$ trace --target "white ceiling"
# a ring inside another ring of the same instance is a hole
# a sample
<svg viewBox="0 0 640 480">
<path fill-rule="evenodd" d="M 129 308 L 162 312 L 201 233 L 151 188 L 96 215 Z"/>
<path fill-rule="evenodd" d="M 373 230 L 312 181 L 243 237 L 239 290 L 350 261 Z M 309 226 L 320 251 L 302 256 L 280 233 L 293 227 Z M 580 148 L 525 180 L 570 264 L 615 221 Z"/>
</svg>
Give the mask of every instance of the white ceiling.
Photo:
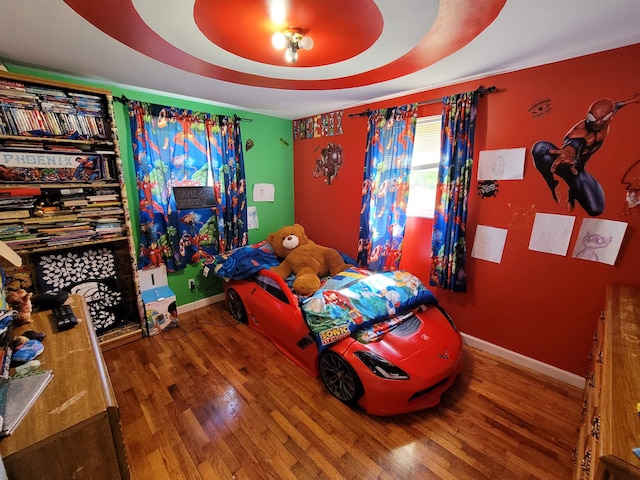
<svg viewBox="0 0 640 480">
<path fill-rule="evenodd" d="M 312 66 L 283 66 L 247 59 L 216 46 L 199 28 L 193 12 L 198 0 L 84 0 L 96 12 L 105 9 L 122 24 L 122 31 L 106 33 L 84 18 L 68 5 L 77 0 L 0 0 L 0 60 L 6 63 L 38 67 L 114 85 L 196 99 L 243 110 L 290 119 L 346 108 L 384 99 L 552 62 L 640 42 L 640 0 L 507 0 L 495 19 L 469 42 L 454 52 L 432 63 L 427 62 L 396 78 L 371 83 L 370 71 L 388 69 L 390 63 L 404 56 L 427 38 L 434 21 L 444 10 L 456 8 L 474 16 L 490 3 L 494 6 L 502 0 L 358 0 L 372 3 L 384 21 L 382 31 L 373 44 L 354 57 L 331 64 Z M 238 81 L 218 80 L 215 74 L 191 73 L 156 56 L 144 54 L 124 43 L 121 38 L 135 38 L 143 29 L 126 28 L 125 17 L 136 11 L 149 30 L 187 56 L 233 72 Z M 328 88 L 318 87 L 318 80 L 358 78 L 358 85 L 336 89 L 342 80 Z M 348 6 L 351 0 L 315 0 L 321 6 L 335 9 L 337 5 Z M 237 31 L 243 43 L 254 41 L 254 32 Z M 234 0 L 235 7 L 275 0 Z M 294 88 L 282 87 L 281 80 L 296 80 Z M 343 25 L 368 19 L 341 19 Z M 288 0 L 290 8 L 295 8 L 301 0 Z M 300 52 L 300 56 L 314 54 L 312 50 Z M 342 7 L 331 13 L 339 16 Z"/>
</svg>

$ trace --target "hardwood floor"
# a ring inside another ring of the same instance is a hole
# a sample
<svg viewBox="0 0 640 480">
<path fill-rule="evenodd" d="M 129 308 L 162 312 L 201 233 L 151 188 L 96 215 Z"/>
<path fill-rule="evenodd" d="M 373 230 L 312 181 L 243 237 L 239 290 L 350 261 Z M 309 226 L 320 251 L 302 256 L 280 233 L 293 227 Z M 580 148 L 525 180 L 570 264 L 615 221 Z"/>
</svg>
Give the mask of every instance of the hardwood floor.
<svg viewBox="0 0 640 480">
<path fill-rule="evenodd" d="M 465 352 L 465 370 L 437 408 L 392 418 L 372 417 L 339 402 L 327 392 L 319 379 L 311 378 L 277 351 L 271 343 L 245 326 L 236 324 L 221 302 L 180 316 L 180 328 L 113 349 L 104 354 L 119 405 L 130 466 L 134 480 L 191 479 L 195 480 L 330 479 L 453 479 L 518 479 L 565 480 L 572 476 L 571 452 L 577 441 L 577 428 L 582 400 L 582 391 L 467 346 Z"/>
</svg>

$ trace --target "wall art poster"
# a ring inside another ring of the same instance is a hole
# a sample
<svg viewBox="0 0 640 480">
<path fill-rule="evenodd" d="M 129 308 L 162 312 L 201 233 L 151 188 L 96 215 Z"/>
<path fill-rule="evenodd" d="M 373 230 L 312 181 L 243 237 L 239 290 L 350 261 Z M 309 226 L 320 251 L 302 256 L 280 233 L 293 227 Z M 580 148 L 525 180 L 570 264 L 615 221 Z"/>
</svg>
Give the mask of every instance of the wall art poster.
<svg viewBox="0 0 640 480">
<path fill-rule="evenodd" d="M 525 157 L 525 147 L 519 148 L 481 151 L 479 154 L 478 171 L 477 175 L 479 180 L 523 180 Z"/>
<path fill-rule="evenodd" d="M 112 177 L 111 168 L 108 161 L 101 154 L 72 154 L 53 152 L 38 152 L 0 151 L 0 180 L 8 181 L 67 182 L 82 182 L 108 179 Z"/>
<path fill-rule="evenodd" d="M 567 252 L 575 220 L 573 216 L 536 213 L 529 244 L 529 249 L 535 251 L 565 256 Z"/>
<path fill-rule="evenodd" d="M 585 218 L 582 223 L 572 257 L 587 260 L 614 265 L 620 249 L 627 226 L 626 222 Z"/>
<path fill-rule="evenodd" d="M 471 255 L 472 257 L 496 263 L 501 263 L 503 253 L 507 235 L 507 230 L 490 226 L 478 225 Z"/>
<path fill-rule="evenodd" d="M 119 286 L 117 275 L 115 253 L 110 247 L 98 247 L 82 248 L 61 252 L 42 255 L 36 260 L 36 276 L 39 288 L 44 293 L 54 293 L 64 289 L 70 293 L 82 295 L 86 300 L 93 325 L 98 335 L 112 328 L 125 324 L 123 301 Z"/>
<path fill-rule="evenodd" d="M 294 140 L 299 140 L 329 136 L 339 135 L 343 134 L 342 121 L 344 110 L 326 113 L 292 121 L 293 127 L 293 136 Z"/>
<path fill-rule="evenodd" d="M 546 183 L 556 204 L 565 204 L 573 210 L 576 202 L 583 208 L 588 215 L 594 217 L 602 214 L 605 207 L 605 193 L 600 183 L 586 168 L 594 155 L 597 162 L 607 162 L 599 152 L 609 133 L 615 115 L 625 106 L 640 103 L 640 93 L 636 93 L 633 97 L 615 101 L 606 97 L 595 100 L 588 108 L 586 113 L 564 136 L 562 141 L 542 139 L 536 142 L 531 149 L 531 155 L 535 166 Z"/>
</svg>

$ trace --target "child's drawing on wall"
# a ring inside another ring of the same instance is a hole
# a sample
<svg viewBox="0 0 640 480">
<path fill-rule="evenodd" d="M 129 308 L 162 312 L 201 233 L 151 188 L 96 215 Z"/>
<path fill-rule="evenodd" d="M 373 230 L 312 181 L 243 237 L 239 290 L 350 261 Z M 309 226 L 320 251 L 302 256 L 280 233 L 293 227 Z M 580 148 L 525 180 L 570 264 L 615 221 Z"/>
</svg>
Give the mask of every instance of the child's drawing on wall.
<svg viewBox="0 0 640 480">
<path fill-rule="evenodd" d="M 627 223 L 623 222 L 585 218 L 582 223 L 574 249 L 572 256 L 576 258 L 614 265 L 627 227 Z"/>
<path fill-rule="evenodd" d="M 575 220 L 574 216 L 548 214 L 544 213 L 536 213 L 530 238 L 529 249 L 535 251 L 565 256 L 567 253 Z"/>
<path fill-rule="evenodd" d="M 595 234 L 587 231 L 585 235 L 577 240 L 582 244 L 583 248 L 576 253 L 574 257 L 590 260 L 599 261 L 597 250 L 608 247 L 611 243 L 613 236 L 606 237 L 596 233 Z"/>
</svg>

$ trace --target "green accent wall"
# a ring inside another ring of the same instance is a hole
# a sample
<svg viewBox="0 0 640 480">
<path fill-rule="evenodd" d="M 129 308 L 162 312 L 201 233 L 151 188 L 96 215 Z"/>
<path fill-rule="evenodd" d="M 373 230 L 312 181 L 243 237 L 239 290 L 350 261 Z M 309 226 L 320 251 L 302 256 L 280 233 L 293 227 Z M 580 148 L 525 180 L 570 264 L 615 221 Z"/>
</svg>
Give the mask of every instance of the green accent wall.
<svg viewBox="0 0 640 480">
<path fill-rule="evenodd" d="M 292 224 L 294 219 L 293 148 L 291 120 L 220 106 L 201 100 L 191 99 L 166 93 L 138 90 L 17 65 L 4 64 L 10 72 L 111 90 L 114 97 L 125 97 L 129 99 L 221 115 L 236 115 L 247 120 L 241 122 L 241 131 L 244 144 L 251 138 L 254 145 L 248 152 L 243 146 L 247 185 L 247 205 L 257 207 L 259 228 L 249 230 L 249 242 L 253 243 L 263 240 L 272 232 L 285 225 Z M 132 151 L 127 105 L 114 100 L 113 105 L 121 156 L 123 162 L 125 182 L 130 208 L 136 252 L 139 247 L 139 219 L 137 186 Z M 176 295 L 178 305 L 183 305 L 222 293 L 222 281 L 213 275 L 203 276 L 202 264 L 191 264 L 185 270 L 168 274 L 169 285 Z M 253 202 L 253 186 L 257 183 L 269 183 L 275 186 L 275 202 Z M 188 279 L 195 279 L 196 289 L 192 293 L 188 288 Z"/>
</svg>

